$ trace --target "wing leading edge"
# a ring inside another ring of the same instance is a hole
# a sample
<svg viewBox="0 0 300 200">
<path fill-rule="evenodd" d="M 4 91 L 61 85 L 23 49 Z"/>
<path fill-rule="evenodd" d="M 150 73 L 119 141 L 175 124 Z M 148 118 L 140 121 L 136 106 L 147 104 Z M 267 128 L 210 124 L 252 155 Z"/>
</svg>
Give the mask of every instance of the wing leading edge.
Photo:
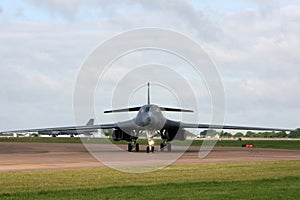
<svg viewBox="0 0 300 200">
<path fill-rule="evenodd" d="M 104 129 L 108 129 L 119 128 L 120 126 L 125 128 L 130 126 L 131 128 L 132 126 L 132 122 L 128 123 L 117 123 L 105 124 L 93 125 L 73 126 L 61 127 L 45 128 L 29 129 L 17 130 L 13 130 L 1 132 L 1 134 L 6 133 L 18 133 L 29 132 L 50 131 L 64 131 L 81 130 L 85 130 Z M 241 130 L 248 130 L 269 131 L 293 131 L 292 129 L 278 128 L 255 127 L 247 126 L 243 126 L 223 125 L 205 124 L 201 124 L 181 123 L 179 122 L 181 128 L 192 128 L 213 129 L 220 129 Z"/>
<path fill-rule="evenodd" d="M 44 128 L 30 129 L 18 130 L 14 130 L 1 132 L 2 134 L 5 133 L 16 133 L 31 132 L 48 131 L 64 131 L 81 130 L 87 130 L 104 129 L 110 129 L 120 127 L 115 123 L 111 123 L 113 124 L 106 124 L 92 125 L 74 126 L 62 127 Z"/>
<path fill-rule="evenodd" d="M 280 128 L 272 128 L 260 127 L 242 126 L 227 125 L 223 125 L 205 124 L 194 124 L 186 123 L 182 123 L 179 125 L 183 128 L 198 128 L 215 129 L 222 129 L 239 130 L 249 130 L 266 131 L 293 131 L 292 129 Z"/>
</svg>

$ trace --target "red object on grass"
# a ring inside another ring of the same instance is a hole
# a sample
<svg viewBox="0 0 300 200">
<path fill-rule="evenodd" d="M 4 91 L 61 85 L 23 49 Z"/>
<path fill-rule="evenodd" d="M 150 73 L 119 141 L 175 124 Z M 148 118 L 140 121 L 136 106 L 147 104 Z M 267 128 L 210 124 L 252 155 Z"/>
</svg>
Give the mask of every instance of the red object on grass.
<svg viewBox="0 0 300 200">
<path fill-rule="evenodd" d="M 254 144 L 246 144 L 246 147 L 249 148 L 253 148 L 254 146 Z"/>
</svg>

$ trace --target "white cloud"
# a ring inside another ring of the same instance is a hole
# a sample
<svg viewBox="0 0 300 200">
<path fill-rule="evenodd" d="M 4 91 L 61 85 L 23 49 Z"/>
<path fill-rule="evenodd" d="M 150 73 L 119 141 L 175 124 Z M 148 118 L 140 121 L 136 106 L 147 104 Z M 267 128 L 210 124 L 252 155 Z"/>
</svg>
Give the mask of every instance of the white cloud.
<svg viewBox="0 0 300 200">
<path fill-rule="evenodd" d="M 87 1 L 80 0 L 70 1 L 64 0 L 46 1 L 26 0 L 22 6 L 17 6 L 24 16 L 1 21 L 0 40 L 0 74 L 1 94 L 2 98 L 0 107 L 2 111 L 0 129 L 17 128 L 14 121 L 21 121 L 19 127 L 27 127 L 72 124 L 72 88 L 80 65 L 88 55 L 99 43 L 112 36 L 125 30 L 141 27 L 161 27 L 180 31 L 204 45 L 221 72 L 227 94 L 227 123 L 247 123 L 252 124 L 291 127 L 299 126 L 299 104 L 297 100 L 300 94 L 298 90 L 300 70 L 299 66 L 300 60 L 299 54 L 300 40 L 300 6 L 292 4 L 281 6 L 282 1 L 250 1 L 258 4 L 258 8 L 243 8 L 237 11 L 224 12 L 220 11 L 216 17 L 215 11 L 203 10 L 194 7 L 186 1 Z M 30 13 L 32 17 L 28 18 L 28 6 L 48 17 L 45 21 Z M 264 118 L 267 114 L 273 116 L 282 113 L 288 114 L 293 117 Z M 20 112 L 36 117 L 24 119 Z M 114 74 L 122 74 L 123 70 L 115 69 Z M 0 8 L 0 15 L 5 14 Z M 264 116 L 259 119 L 254 116 Z"/>
</svg>

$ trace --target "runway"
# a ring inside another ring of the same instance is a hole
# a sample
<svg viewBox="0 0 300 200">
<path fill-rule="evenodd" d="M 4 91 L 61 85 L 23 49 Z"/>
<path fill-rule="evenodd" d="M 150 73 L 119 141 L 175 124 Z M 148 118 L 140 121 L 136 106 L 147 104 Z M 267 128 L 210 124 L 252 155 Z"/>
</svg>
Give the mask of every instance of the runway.
<svg viewBox="0 0 300 200">
<path fill-rule="evenodd" d="M 84 168 L 107 167 L 107 163 L 95 159 L 86 149 L 83 144 L 47 143 L 32 143 L 4 142 L 0 144 L 0 171 L 40 170 L 47 169 L 61 169 Z M 137 156 L 149 162 L 144 162 L 142 164 L 151 165 L 152 161 L 157 161 L 158 159 L 178 158 L 171 162 L 174 164 L 192 164 L 227 162 L 238 162 L 261 161 L 288 160 L 300 160 L 300 150 L 271 149 L 259 148 L 225 147 L 214 147 L 210 153 L 205 158 L 201 159 L 199 157 L 199 151 L 200 147 L 192 146 L 187 149 L 187 151 L 183 152 L 180 147 L 174 147 L 174 152 L 168 153 L 170 152 L 163 153 L 157 152 L 148 154 L 144 152 L 135 152 L 129 153 L 125 151 L 127 147 L 126 145 L 112 145 L 121 150 L 117 152 L 107 150 L 108 145 L 102 144 L 104 145 L 97 145 L 97 151 L 94 151 L 94 155 L 101 149 L 107 149 L 100 153 L 108 158 L 114 158 L 114 165 L 122 165 L 127 166 L 129 162 L 131 166 L 138 165 L 143 161 L 139 160 L 133 163 L 130 159 Z M 146 148 L 142 146 L 141 149 Z M 176 154 L 176 156 L 171 157 Z"/>
</svg>

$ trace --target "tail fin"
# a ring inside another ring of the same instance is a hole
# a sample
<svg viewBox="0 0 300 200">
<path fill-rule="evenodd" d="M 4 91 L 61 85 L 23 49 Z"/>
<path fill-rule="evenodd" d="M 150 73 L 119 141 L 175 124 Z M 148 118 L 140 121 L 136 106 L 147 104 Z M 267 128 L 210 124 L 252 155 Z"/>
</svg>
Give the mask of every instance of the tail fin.
<svg viewBox="0 0 300 200">
<path fill-rule="evenodd" d="M 147 102 L 149 106 L 150 103 L 150 83 L 148 81 L 148 101 Z"/>
<path fill-rule="evenodd" d="M 87 122 L 86 126 L 93 125 L 94 125 L 94 119 L 92 118 Z"/>
</svg>

